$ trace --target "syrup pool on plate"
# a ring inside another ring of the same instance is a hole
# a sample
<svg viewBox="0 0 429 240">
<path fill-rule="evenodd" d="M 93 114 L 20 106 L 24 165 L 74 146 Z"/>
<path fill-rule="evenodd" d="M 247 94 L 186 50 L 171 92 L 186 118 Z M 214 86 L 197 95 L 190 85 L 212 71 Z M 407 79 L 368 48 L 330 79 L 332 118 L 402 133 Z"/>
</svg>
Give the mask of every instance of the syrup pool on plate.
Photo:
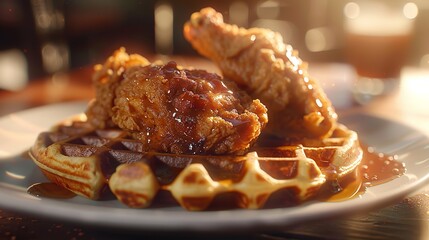
<svg viewBox="0 0 429 240">
<path fill-rule="evenodd" d="M 361 144 L 363 152 L 363 158 L 356 172 L 356 176 L 348 182 L 347 186 L 342 188 L 338 193 L 331 195 L 326 198 L 326 201 L 342 201 L 356 197 L 364 193 L 366 188 L 382 184 L 399 177 L 405 173 L 406 169 L 404 163 L 398 161 L 397 155 L 389 155 L 382 153 L 376 152 L 373 147 L 369 147 Z"/>
<path fill-rule="evenodd" d="M 76 194 L 54 183 L 50 182 L 43 182 L 41 183 L 36 183 L 32 185 L 27 189 L 27 193 L 33 196 L 40 197 L 50 198 L 61 199 L 67 199 L 72 198 L 76 196 Z"/>
</svg>

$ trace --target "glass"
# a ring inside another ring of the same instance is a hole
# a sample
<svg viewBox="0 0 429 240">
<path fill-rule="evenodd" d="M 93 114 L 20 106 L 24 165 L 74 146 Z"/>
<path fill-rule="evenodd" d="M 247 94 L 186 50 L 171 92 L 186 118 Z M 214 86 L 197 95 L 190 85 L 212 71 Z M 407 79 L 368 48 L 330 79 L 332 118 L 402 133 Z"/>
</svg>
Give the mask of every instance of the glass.
<svg viewBox="0 0 429 240">
<path fill-rule="evenodd" d="M 413 34 L 414 26 L 414 19 L 417 15 L 418 9 L 416 5 L 410 2 L 396 1 L 359 0 L 347 3 L 344 8 L 345 20 L 344 25 L 345 29 L 345 49 L 347 61 L 355 68 L 358 76 L 353 89 L 355 100 L 359 103 L 365 103 L 377 96 L 386 94 L 393 91 L 400 84 L 400 72 L 407 59 L 407 55 Z"/>
</svg>

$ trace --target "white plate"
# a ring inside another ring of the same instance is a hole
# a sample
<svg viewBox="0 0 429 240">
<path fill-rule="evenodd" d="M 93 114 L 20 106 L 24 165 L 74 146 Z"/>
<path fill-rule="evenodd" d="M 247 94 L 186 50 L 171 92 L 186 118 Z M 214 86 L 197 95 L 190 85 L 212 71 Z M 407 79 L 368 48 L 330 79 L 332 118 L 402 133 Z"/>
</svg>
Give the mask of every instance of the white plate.
<svg viewBox="0 0 429 240">
<path fill-rule="evenodd" d="M 271 229 L 342 214 L 383 206 L 401 198 L 415 190 L 427 181 L 429 177 L 429 138 L 415 130 L 397 123 L 367 115 L 355 114 L 342 118 L 341 121 L 359 133 L 362 141 L 382 152 L 399 155 L 399 161 L 405 162 L 407 170 L 406 175 L 387 183 L 371 188 L 361 197 L 341 202 L 310 202 L 294 207 L 276 209 L 256 210 L 234 210 L 195 212 L 187 212 L 178 207 L 146 209 L 130 209 L 115 200 L 103 201 L 91 201 L 78 196 L 68 200 L 42 199 L 27 194 L 26 190 L 31 184 L 47 181 L 30 159 L 23 157 L 23 153 L 29 149 L 39 132 L 47 129 L 52 125 L 63 119 L 86 110 L 86 103 L 78 103 L 66 103 L 46 106 L 8 115 L 0 119 L 0 207 L 61 219 L 102 226 L 144 230 L 160 230 L 164 231 L 183 230 L 205 231 L 224 230 Z"/>
</svg>

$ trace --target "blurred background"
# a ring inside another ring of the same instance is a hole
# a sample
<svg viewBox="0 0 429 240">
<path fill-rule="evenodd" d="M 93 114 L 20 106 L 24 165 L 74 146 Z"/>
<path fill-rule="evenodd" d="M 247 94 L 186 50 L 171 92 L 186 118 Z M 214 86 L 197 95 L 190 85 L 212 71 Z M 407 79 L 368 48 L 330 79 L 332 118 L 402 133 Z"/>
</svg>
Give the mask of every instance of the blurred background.
<svg viewBox="0 0 429 240">
<path fill-rule="evenodd" d="M 60 72 L 69 71 L 102 62 L 116 49 L 124 45 L 128 52 L 146 55 L 162 54 L 171 55 L 197 56 L 197 54 L 185 40 L 182 33 L 183 24 L 189 19 L 191 13 L 207 6 L 213 7 L 224 15 L 225 21 L 244 27 L 268 27 L 282 34 L 286 42 L 299 50 L 301 58 L 310 62 L 346 62 L 344 22 L 348 19 L 353 19 L 359 11 L 354 1 L 342 0 L 221 0 L 214 1 L 202 0 L 129 0 L 125 1 L 107 0 L 1 0 L 0 8 L 0 89 L 15 90 L 23 88 L 29 81 Z M 403 15 L 413 23 L 413 30 L 410 36 L 410 42 L 405 61 L 407 65 L 429 68 L 429 32 L 426 27 L 429 20 L 429 1 L 423 0 L 404 1 L 394 0 L 381 1 L 381 5 L 400 5 Z"/>
</svg>

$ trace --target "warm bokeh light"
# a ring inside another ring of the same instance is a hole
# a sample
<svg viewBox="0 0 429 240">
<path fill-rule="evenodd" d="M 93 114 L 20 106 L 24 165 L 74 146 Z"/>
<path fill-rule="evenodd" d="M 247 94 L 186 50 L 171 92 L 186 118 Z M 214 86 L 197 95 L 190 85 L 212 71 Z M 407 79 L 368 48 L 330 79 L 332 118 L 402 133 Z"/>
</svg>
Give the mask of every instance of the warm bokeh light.
<svg viewBox="0 0 429 240">
<path fill-rule="evenodd" d="M 326 44 L 326 40 L 324 34 L 318 29 L 312 29 L 308 30 L 305 36 L 305 40 L 307 48 L 311 51 L 313 52 L 317 52 L 321 51 L 325 48 Z"/>
<path fill-rule="evenodd" d="M 28 66 L 27 61 L 24 54 L 20 50 L 16 49 L 11 49 L 13 50 L 4 51 L 0 53 L 0 88 L 11 90 L 19 90 L 27 84 L 28 80 L 28 75 L 27 70 Z"/>
<path fill-rule="evenodd" d="M 68 48 L 66 44 L 50 42 L 45 44 L 42 47 L 42 55 L 43 65 L 45 69 L 48 73 L 55 73 L 60 71 L 67 70 L 69 65 L 69 52 Z"/>
<path fill-rule="evenodd" d="M 173 51 L 173 17 L 174 17 L 172 5 L 167 3 L 163 3 L 156 6 L 154 14 L 155 14 L 155 39 L 156 49 L 157 53 L 164 54 L 171 54 Z"/>
<path fill-rule="evenodd" d="M 236 1 L 231 4 L 229 8 L 229 21 L 231 24 L 235 24 L 242 27 L 247 27 L 247 26 L 249 22 L 249 7 L 247 3 L 243 1 Z"/>
<path fill-rule="evenodd" d="M 408 119 L 416 125 L 413 126 L 420 126 L 420 128 L 426 130 L 429 134 L 429 125 L 427 124 L 427 120 L 420 121 L 420 122 L 413 118 L 413 114 L 408 114 L 408 111 L 415 113 L 420 113 L 421 116 L 429 116 L 427 104 L 428 94 L 427 90 L 429 89 L 429 82 L 427 78 L 429 71 L 428 69 L 417 68 L 407 67 L 402 71 L 401 78 L 401 87 L 399 92 L 400 98 L 398 99 L 406 99 L 407 103 L 409 107 L 404 108 L 401 116 Z M 404 104 L 402 103 L 391 103 L 394 104 Z"/>
<path fill-rule="evenodd" d="M 335 40 L 333 32 L 329 28 L 325 27 L 321 27 L 319 28 L 314 28 L 307 31 L 305 35 L 305 43 L 307 47 L 308 50 L 312 52 L 317 52 L 326 51 L 331 49 L 334 48 L 335 44 Z"/>
<path fill-rule="evenodd" d="M 415 19 L 417 16 L 419 11 L 418 7 L 415 3 L 411 2 L 409 2 L 405 4 L 403 8 L 403 13 L 406 18 L 411 19 Z"/>
<path fill-rule="evenodd" d="M 420 67 L 427 68 L 429 68 L 429 54 L 426 54 L 422 56 L 420 60 Z"/>
<path fill-rule="evenodd" d="M 360 9 L 359 5 L 355 2 L 350 2 L 346 4 L 344 8 L 344 14 L 347 18 L 354 19 L 358 17 L 360 13 Z"/>
</svg>

